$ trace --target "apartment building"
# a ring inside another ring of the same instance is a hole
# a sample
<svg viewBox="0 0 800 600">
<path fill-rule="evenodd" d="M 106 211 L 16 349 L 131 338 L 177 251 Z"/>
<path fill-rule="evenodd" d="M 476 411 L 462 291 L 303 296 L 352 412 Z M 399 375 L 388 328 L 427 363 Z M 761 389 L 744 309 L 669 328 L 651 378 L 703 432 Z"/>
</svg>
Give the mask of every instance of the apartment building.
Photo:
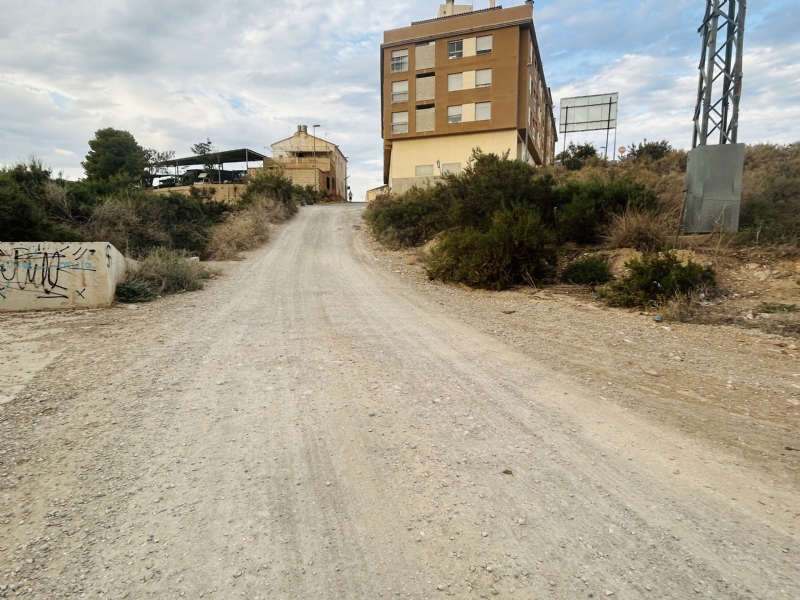
<svg viewBox="0 0 800 600">
<path fill-rule="evenodd" d="M 265 168 L 281 168 L 294 184 L 304 186 L 315 186 L 318 191 L 338 202 L 346 202 L 348 197 L 347 184 L 347 159 L 337 145 L 309 134 L 307 125 L 300 125 L 293 136 L 272 144 L 273 158 L 265 158 L 264 163 Z"/>
<path fill-rule="evenodd" d="M 440 7 L 438 18 L 414 23 L 408 27 L 386 31 L 381 49 L 382 128 L 384 143 L 384 182 L 396 193 L 402 193 L 415 185 L 425 185 L 447 173 L 459 173 L 466 165 L 475 147 L 486 153 L 509 153 L 511 157 L 537 165 L 548 164 L 553 160 L 557 138 L 552 97 L 546 83 L 533 22 L 533 2 L 505 9 L 491 1 L 484 11 L 449 1 Z"/>
</svg>

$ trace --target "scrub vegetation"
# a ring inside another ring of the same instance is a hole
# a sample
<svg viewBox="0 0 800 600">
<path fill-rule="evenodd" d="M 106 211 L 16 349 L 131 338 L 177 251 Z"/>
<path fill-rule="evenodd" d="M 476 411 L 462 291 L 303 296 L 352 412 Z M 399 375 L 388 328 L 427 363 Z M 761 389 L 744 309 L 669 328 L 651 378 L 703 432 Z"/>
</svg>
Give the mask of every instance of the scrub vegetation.
<svg viewBox="0 0 800 600">
<path fill-rule="evenodd" d="M 189 257 L 198 257 L 207 260 L 225 260 L 238 258 L 241 252 L 254 248 L 268 240 L 270 226 L 292 217 L 300 205 L 315 203 L 314 192 L 295 185 L 280 172 L 264 171 L 253 177 L 249 186 L 236 203 L 226 203 L 215 200 L 212 188 L 192 187 L 189 195 L 177 192 L 155 193 L 147 187 L 158 163 L 175 154 L 141 148 L 130 132 L 108 129 L 99 130 L 89 143 L 90 149 L 83 164 L 87 177 L 78 181 L 70 181 L 55 174 L 34 156 L 19 164 L 0 168 L 0 240 L 8 242 L 41 241 L 85 242 L 98 241 L 109 242 L 125 255 L 141 263 L 139 273 L 118 290 L 118 298 L 130 301 L 143 301 L 163 294 L 199 289 L 208 274 L 196 263 L 187 263 Z"/>
<path fill-rule="evenodd" d="M 678 229 L 683 206 L 687 153 L 673 150 L 667 141 L 645 142 L 631 146 L 625 158 L 614 164 L 601 159 L 592 145 L 572 146 L 557 156 L 555 166 L 536 168 L 505 157 L 475 150 L 468 166 L 459 174 L 448 174 L 430 188 L 414 188 L 403 195 L 382 197 L 370 205 L 364 215 L 376 240 L 393 249 L 421 247 L 430 278 L 486 289 L 505 289 L 516 285 L 564 282 L 593 285 L 611 305 L 644 307 L 678 302 L 692 294 L 713 294 L 715 275 L 711 267 L 698 264 L 670 251 L 679 241 Z M 761 145 L 747 147 L 740 233 L 717 232 L 727 246 L 788 244 L 796 248 L 800 233 L 800 143 L 785 146 Z M 643 254 L 627 262 L 620 280 L 613 281 L 613 272 L 602 253 L 628 247 Z M 565 256 L 574 256 L 579 248 L 586 257 L 571 263 Z"/>
</svg>

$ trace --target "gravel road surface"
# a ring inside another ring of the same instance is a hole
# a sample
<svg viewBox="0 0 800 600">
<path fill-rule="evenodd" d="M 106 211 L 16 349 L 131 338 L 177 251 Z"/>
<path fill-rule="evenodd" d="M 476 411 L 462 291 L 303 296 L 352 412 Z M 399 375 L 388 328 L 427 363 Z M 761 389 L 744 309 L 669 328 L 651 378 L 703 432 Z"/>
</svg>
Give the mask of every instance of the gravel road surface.
<svg viewBox="0 0 800 600">
<path fill-rule="evenodd" d="M 787 385 L 785 394 L 759 397 L 730 380 L 738 333 L 699 328 L 667 332 L 644 317 L 537 299 L 535 295 L 474 293 L 428 283 L 373 246 L 362 227 L 360 205 L 306 207 L 269 245 L 224 268 L 226 273 L 201 292 L 162 299 L 153 304 L 73 313 L 0 316 L 0 375 L 5 401 L 0 407 L 0 597 L 61 598 L 355 599 L 376 598 L 653 598 L 800 599 L 797 455 L 797 359 L 756 348 L 736 364 L 736 377 L 776 361 L 769 371 Z M 675 348 L 667 366 L 630 364 L 651 359 L 652 348 Z M 688 381 L 721 379 L 716 396 L 689 387 Z M 685 355 L 702 344 L 709 350 L 695 366 Z M 602 322 L 613 330 L 605 340 L 598 332 Z M 760 414 L 768 400 L 778 408 Z"/>
</svg>

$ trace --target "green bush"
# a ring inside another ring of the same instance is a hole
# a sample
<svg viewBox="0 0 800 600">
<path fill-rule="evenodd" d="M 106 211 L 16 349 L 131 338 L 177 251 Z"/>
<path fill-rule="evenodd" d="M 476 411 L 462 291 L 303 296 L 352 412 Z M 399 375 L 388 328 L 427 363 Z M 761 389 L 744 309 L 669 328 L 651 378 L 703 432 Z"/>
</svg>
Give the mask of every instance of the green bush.
<svg viewBox="0 0 800 600">
<path fill-rule="evenodd" d="M 613 275 L 606 259 L 599 256 L 588 256 L 570 263 L 565 269 L 562 274 L 562 278 L 570 283 L 582 285 L 601 285 L 613 280 Z"/>
<path fill-rule="evenodd" d="M 292 216 L 298 211 L 298 199 L 306 200 L 307 190 L 294 184 L 281 170 L 272 170 L 265 168 L 260 170 L 250 178 L 247 187 L 240 197 L 239 205 L 246 206 L 267 199 L 272 199 L 283 205 L 286 209 L 287 218 Z"/>
<path fill-rule="evenodd" d="M 471 228 L 445 234 L 441 242 L 431 253 L 428 259 L 428 274 L 433 279 L 463 283 L 473 287 L 500 290 L 515 284 L 539 280 L 552 274 L 555 261 L 555 252 L 552 242 L 552 236 L 542 224 L 537 212 L 520 208 L 512 210 L 501 210 L 496 213 L 491 228 L 485 233 Z"/>
<path fill-rule="evenodd" d="M 601 291 L 601 296 L 605 298 L 609 305 L 623 307 L 642 307 L 650 305 L 661 305 L 673 298 L 699 290 L 715 286 L 715 274 L 712 267 L 700 265 L 690 260 L 684 266 L 675 252 L 671 251 L 659 254 L 644 254 L 641 258 L 628 261 L 625 266 L 629 269 L 629 274 L 620 280 L 611 283 Z"/>
<path fill-rule="evenodd" d="M 449 227 L 450 220 L 446 210 L 446 199 L 442 197 L 442 185 L 426 188 L 415 187 L 400 197 L 386 196 L 371 202 L 363 216 L 377 240 L 385 245 L 393 248 L 412 247 L 421 245 Z"/>
<path fill-rule="evenodd" d="M 147 287 L 156 295 L 160 295 L 186 291 L 196 291 L 203 288 L 203 280 L 211 278 L 211 274 L 207 268 L 199 262 L 190 260 L 190 254 L 183 250 L 168 250 L 162 247 L 158 247 L 148 252 L 139 263 L 138 270 L 130 271 L 126 276 L 126 282 L 141 284 Z"/>
<path fill-rule="evenodd" d="M 33 157 L 27 162 L 8 168 L 0 168 L 0 241 L 10 242 L 29 241 L 82 241 L 82 236 L 66 222 L 54 218 L 48 213 L 55 190 L 50 178 L 52 172 L 43 167 L 42 163 Z"/>
<path fill-rule="evenodd" d="M 592 143 L 586 143 L 578 146 L 574 142 L 570 142 L 568 148 L 564 151 L 555 156 L 556 163 L 572 171 L 576 171 L 582 169 L 590 159 L 596 159 L 598 156 L 597 150 Z"/>
<path fill-rule="evenodd" d="M 595 243 L 600 240 L 605 226 L 612 221 L 613 217 L 630 209 L 643 210 L 652 210 L 658 206 L 658 196 L 642 183 L 623 179 L 612 179 L 611 181 L 591 180 L 579 182 L 570 182 L 559 189 L 560 205 L 556 213 L 559 241 L 572 241 L 578 243 Z"/>
<path fill-rule="evenodd" d="M 659 142 L 648 142 L 646 138 L 643 143 L 635 144 L 631 144 L 626 155 L 622 160 L 630 160 L 636 162 L 642 160 L 658 161 L 666 157 L 674 151 L 671 145 L 666 139 Z"/>
<path fill-rule="evenodd" d="M 800 142 L 784 146 L 768 144 L 760 144 L 747 147 L 745 155 L 745 167 L 743 183 L 743 193 L 739 241 L 745 243 L 787 243 L 796 244 L 800 238 Z"/>
<path fill-rule="evenodd" d="M 82 228 L 87 239 L 110 242 L 127 256 L 140 257 L 156 246 L 185 250 L 194 254 L 204 256 L 209 237 L 210 227 L 224 220 L 231 207 L 221 202 L 201 199 L 175 192 L 160 194 L 129 189 L 107 199 L 95 209 L 90 219 Z"/>
<path fill-rule="evenodd" d="M 124 303 L 132 303 L 149 302 L 155 299 L 156 295 L 153 289 L 146 283 L 135 281 L 117 283 L 115 294 L 117 301 Z"/>
</svg>

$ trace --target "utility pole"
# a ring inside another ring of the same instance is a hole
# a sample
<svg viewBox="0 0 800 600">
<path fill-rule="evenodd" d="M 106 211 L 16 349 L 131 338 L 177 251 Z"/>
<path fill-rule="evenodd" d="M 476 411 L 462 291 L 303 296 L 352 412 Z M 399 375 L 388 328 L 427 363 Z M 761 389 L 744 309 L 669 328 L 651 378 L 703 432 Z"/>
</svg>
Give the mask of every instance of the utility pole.
<svg viewBox="0 0 800 600">
<path fill-rule="evenodd" d="M 317 127 L 318 128 L 322 126 L 317 124 L 312 126 L 313 149 L 314 165 L 315 191 L 315 198 L 318 194 L 318 181 L 319 179 L 317 171 L 316 143 L 316 136 L 315 132 Z"/>
</svg>

